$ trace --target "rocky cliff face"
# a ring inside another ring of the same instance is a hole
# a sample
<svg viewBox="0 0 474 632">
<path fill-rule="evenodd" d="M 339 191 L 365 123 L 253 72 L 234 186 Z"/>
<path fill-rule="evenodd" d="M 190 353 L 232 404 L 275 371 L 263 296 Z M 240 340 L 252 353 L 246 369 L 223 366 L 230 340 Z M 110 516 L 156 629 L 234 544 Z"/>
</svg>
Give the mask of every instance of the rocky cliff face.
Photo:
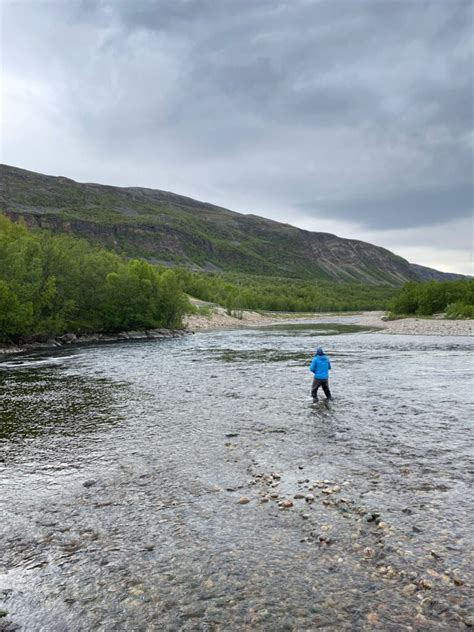
<svg viewBox="0 0 474 632">
<path fill-rule="evenodd" d="M 23 218 L 30 226 L 82 236 L 131 256 L 142 256 L 152 261 L 184 264 L 195 268 L 244 272 L 256 274 L 306 279 L 396 284 L 421 278 L 429 269 L 414 266 L 387 250 L 364 242 L 340 238 L 331 234 L 310 232 L 252 215 L 245 215 L 168 192 L 141 188 L 124 188 L 76 182 L 67 178 L 47 176 L 0 164 L 0 210 L 13 219 Z M 443 273 L 431 271 L 443 277 Z"/>
</svg>

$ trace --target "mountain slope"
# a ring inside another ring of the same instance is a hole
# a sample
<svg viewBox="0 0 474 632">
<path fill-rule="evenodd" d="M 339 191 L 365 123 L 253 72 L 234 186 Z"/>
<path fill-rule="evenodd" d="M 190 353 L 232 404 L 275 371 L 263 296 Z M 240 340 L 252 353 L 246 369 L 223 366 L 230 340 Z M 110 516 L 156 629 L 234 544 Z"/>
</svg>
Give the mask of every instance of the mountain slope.
<svg viewBox="0 0 474 632">
<path fill-rule="evenodd" d="M 206 270 L 237 271 L 272 276 L 379 284 L 383 283 L 398 284 L 407 280 L 418 280 L 422 276 L 416 267 L 385 249 L 360 241 L 340 238 L 332 234 L 311 232 L 252 215 L 246 215 L 164 191 L 133 187 L 125 188 L 76 182 L 67 178 L 48 176 L 0 164 L 0 210 L 14 219 L 22 217 L 31 226 L 80 235 L 131 256 L 142 256 L 152 261 L 181 264 Z"/>
</svg>

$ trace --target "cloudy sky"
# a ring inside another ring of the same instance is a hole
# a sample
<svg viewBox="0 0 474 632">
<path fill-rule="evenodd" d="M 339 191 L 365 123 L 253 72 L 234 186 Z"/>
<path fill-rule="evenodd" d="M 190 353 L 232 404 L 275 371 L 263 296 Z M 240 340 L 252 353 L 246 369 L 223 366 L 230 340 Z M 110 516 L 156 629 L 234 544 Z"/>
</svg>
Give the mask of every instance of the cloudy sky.
<svg viewBox="0 0 474 632">
<path fill-rule="evenodd" d="M 83 181 L 154 187 L 188 195 L 246 213 L 254 213 L 315 231 L 329 232 L 382 245 L 415 262 L 448 271 L 472 273 L 473 151 L 473 108 L 472 51 L 473 3 L 469 0 L 71 0 L 48 2 L 39 0 L 0 0 L 2 46 L 1 161 L 15 166 Z"/>
</svg>

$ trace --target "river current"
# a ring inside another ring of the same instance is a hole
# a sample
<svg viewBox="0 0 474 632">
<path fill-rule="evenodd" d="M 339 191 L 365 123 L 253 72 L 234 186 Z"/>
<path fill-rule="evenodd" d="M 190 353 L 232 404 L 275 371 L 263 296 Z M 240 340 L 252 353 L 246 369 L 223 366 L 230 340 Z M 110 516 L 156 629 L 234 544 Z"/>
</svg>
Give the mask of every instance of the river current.
<svg viewBox="0 0 474 632">
<path fill-rule="evenodd" d="M 22 355 L 0 361 L 0 482 L 1 506 L 0 630 L 54 631 L 255 630 L 461 630 L 474 625 L 472 605 L 472 476 L 472 339 L 463 337 L 393 336 L 357 329 L 346 317 L 332 323 L 207 332 L 170 340 L 129 342 Z M 309 364 L 318 344 L 322 344 L 331 358 L 333 403 L 311 404 Z M 292 500 L 293 506 L 281 507 L 282 500 Z"/>
</svg>

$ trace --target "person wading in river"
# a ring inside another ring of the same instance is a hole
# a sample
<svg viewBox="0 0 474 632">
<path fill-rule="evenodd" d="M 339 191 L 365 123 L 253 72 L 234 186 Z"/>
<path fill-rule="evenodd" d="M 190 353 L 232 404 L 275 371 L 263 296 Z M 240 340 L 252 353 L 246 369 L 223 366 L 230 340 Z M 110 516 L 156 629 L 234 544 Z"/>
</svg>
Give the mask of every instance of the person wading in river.
<svg viewBox="0 0 474 632">
<path fill-rule="evenodd" d="M 320 386 L 322 388 L 327 399 L 331 400 L 332 398 L 328 383 L 329 375 L 329 371 L 331 368 L 331 364 L 329 359 L 325 354 L 322 347 L 318 347 L 314 357 L 309 368 L 314 375 L 311 392 L 313 398 L 313 402 L 318 402 L 318 397 L 317 393 Z"/>
</svg>

